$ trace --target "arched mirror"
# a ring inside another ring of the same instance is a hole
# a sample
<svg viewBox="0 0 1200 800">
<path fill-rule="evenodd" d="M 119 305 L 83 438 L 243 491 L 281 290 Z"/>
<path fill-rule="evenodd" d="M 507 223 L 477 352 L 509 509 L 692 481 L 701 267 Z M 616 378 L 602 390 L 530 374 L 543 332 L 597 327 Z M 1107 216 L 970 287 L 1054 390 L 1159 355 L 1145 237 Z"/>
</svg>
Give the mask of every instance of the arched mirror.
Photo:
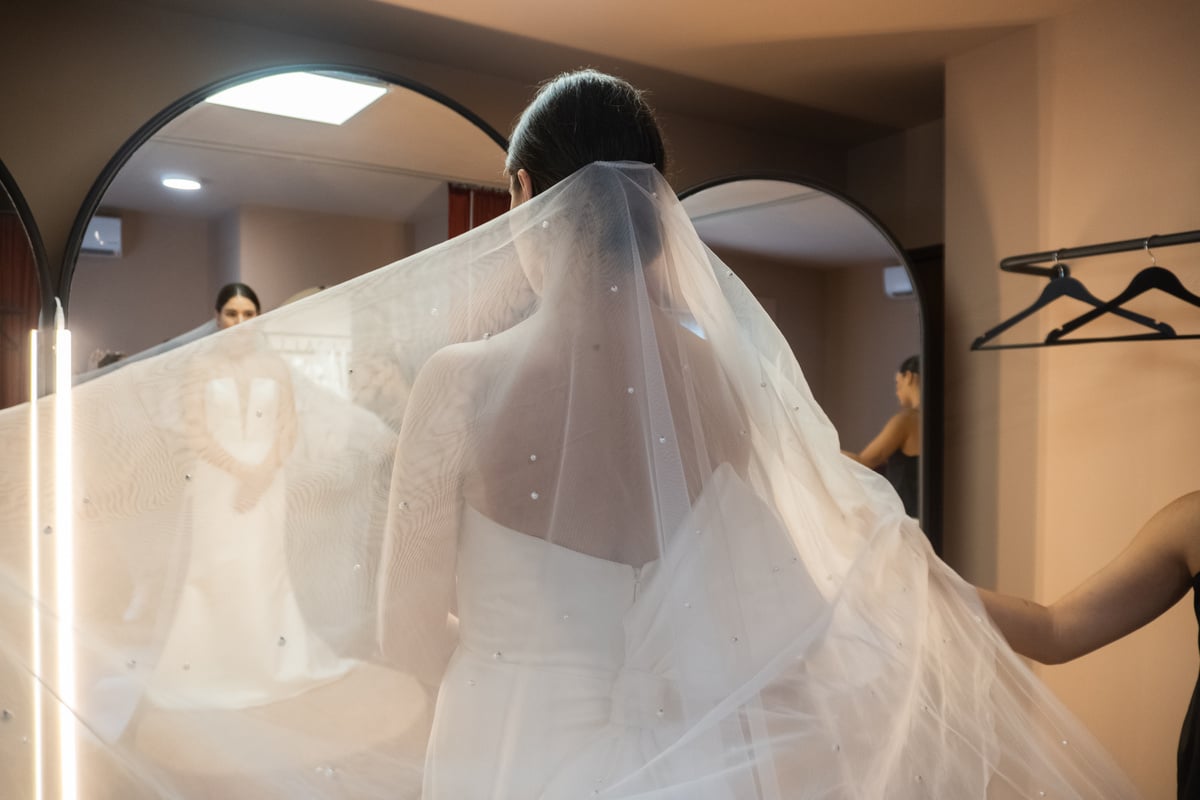
<svg viewBox="0 0 1200 800">
<path fill-rule="evenodd" d="M 762 303 L 791 346 L 815 396 L 837 430 L 844 450 L 890 478 L 910 514 L 921 518 L 936 547 L 941 544 L 927 509 L 941 503 L 921 454 L 931 440 L 931 425 L 922 402 L 922 314 L 907 255 L 881 224 L 853 202 L 827 189 L 801 181 L 751 178 L 725 180 L 683 192 L 683 204 L 703 241 L 741 278 Z"/>
<path fill-rule="evenodd" d="M 31 396 L 30 377 L 30 330 L 38 327 L 42 303 L 42 282 L 39 277 L 44 274 L 44 257 L 38 236 L 21 196 L 6 168 L 0 163 L 0 408 L 7 408 L 28 400 Z"/>
<path fill-rule="evenodd" d="M 395 77 L 334 69 L 326 65 L 258 73 L 199 90 L 153 119 L 126 144 L 102 174 L 77 219 L 63 279 L 78 382 L 216 331 L 216 302 L 220 288 L 236 281 L 252 287 L 264 313 L 445 241 L 508 210 L 509 197 L 502 173 L 505 139 L 468 111 L 444 97 Z M 409 685 L 381 668 L 346 665 L 372 655 L 370 623 L 347 627 L 345 618 L 367 619 L 374 600 L 372 573 L 362 565 L 378 563 L 365 510 L 350 502 L 339 536 L 289 513 L 286 470 L 269 466 L 271 484 L 239 510 L 217 496 L 236 481 L 246 488 L 245 469 L 236 476 L 196 457 L 180 482 L 186 491 L 155 500 L 149 513 L 162 515 L 161 536 L 137 541 L 96 537 L 116 567 L 88 612 L 90 620 L 115 621 L 126 637 L 152 640 L 159 629 L 190 631 L 191 612 L 165 572 L 145 565 L 168 564 L 198 585 L 227 559 L 263 567 L 250 580 L 228 577 L 251 598 L 280 596 L 264 662 L 304 671 L 312 653 L 335 673 L 349 668 L 352 678 L 330 682 L 338 698 L 382 684 L 399 693 Z M 342 403 L 337 391 L 348 387 L 354 340 L 350 315 L 334 313 L 269 325 L 270 355 L 244 349 L 206 376 L 196 426 L 186 410 L 177 419 L 184 436 L 216 442 L 215 451 L 245 453 L 248 441 L 281 449 L 298 416 L 292 387 L 306 383 L 305 402 L 329 404 L 330 430 L 310 426 L 295 435 L 308 445 L 326 449 L 339 435 L 388 437 L 382 421 L 355 405 Z M 169 702 L 146 710 L 132 735 L 145 755 L 209 788 L 225 779 L 221 770 L 188 735 Z M 400 737 L 409 721 L 402 714 L 354 721 L 333 741 L 348 754 Z M 194 501 L 221 508 L 194 525 L 187 510 Z M 339 477 L 321 467 L 319 484 L 333 487 Z M 286 696 L 266 704 L 287 716 Z M 255 376 L 240 385 L 224 368 Z M 253 418 L 245 414 L 252 391 L 258 407 Z M 200 371 L 213 365 L 199 358 L 191 366 Z M 222 531 L 237 531 L 235 538 L 219 542 Z M 246 463 L 273 463 L 259 454 Z M 329 709 L 354 706 L 330 700 Z M 328 726 L 324 713 L 311 724 Z M 80 595 L 93 589 L 80 579 Z M 400 380 L 386 390 L 404 391 Z M 131 663 L 151 657 L 137 652 Z"/>
<path fill-rule="evenodd" d="M 195 338 L 214 329 L 214 305 L 219 287 L 238 281 L 253 287 L 265 312 L 296 298 L 411 255 L 508 210 L 508 194 L 501 174 L 505 139 L 464 108 L 424 88 L 376 74 L 307 67 L 250 75 L 196 92 L 150 123 L 111 163 L 77 221 L 66 281 L 69 285 L 69 321 L 76 338 L 75 373 L 90 373 L 114 360 Z M 316 331 L 297 347 L 320 347 Z"/>
</svg>

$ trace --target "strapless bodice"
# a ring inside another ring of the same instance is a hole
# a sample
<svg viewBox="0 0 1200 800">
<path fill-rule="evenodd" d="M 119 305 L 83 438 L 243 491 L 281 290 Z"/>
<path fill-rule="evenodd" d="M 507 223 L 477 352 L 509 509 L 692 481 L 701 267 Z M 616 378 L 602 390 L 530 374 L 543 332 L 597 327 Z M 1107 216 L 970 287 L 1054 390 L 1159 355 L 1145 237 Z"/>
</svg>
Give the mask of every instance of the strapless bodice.
<svg viewBox="0 0 1200 800">
<path fill-rule="evenodd" d="M 619 670 L 624 654 L 624 616 L 636 601 L 641 583 L 653 573 L 654 563 L 638 568 L 594 557 L 509 529 L 466 506 L 459 539 L 457 592 L 460 648 L 505 662 L 552 667 Z"/>
<path fill-rule="evenodd" d="M 210 433 L 220 446 L 236 459 L 246 463 L 258 463 L 269 453 L 278 434 L 279 384 L 275 379 L 260 377 L 251 378 L 245 397 L 245 406 L 236 380 L 230 376 L 209 380 L 205 386 L 205 422 Z"/>
</svg>

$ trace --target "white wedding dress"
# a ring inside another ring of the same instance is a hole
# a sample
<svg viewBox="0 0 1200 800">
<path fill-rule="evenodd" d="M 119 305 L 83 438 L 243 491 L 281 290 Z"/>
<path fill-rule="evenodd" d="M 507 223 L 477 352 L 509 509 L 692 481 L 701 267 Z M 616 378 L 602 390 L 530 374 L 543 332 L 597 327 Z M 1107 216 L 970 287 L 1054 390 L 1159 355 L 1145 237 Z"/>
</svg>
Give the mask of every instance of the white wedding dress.
<svg viewBox="0 0 1200 800">
<path fill-rule="evenodd" d="M 459 545 L 459 643 L 439 692 L 423 797 L 427 800 L 458 798 L 541 798 L 551 780 L 600 785 L 606 774 L 580 776 L 579 755 L 612 725 L 612 709 L 621 703 L 612 694 L 624 660 L 625 616 L 636 604 L 640 572 L 628 566 L 563 549 L 545 541 L 510 530 L 467 508 Z M 523 641 L 529 624 L 538 625 L 544 638 L 531 647 Z M 557 566 L 550 583 L 536 575 L 549 560 Z"/>
<path fill-rule="evenodd" d="M 148 688 L 148 699 L 157 707 L 183 709 L 245 708 L 281 700 L 343 675 L 354 662 L 338 658 L 308 627 L 301 613 L 289 577 L 286 547 L 286 490 L 284 470 L 280 468 L 252 507 L 239 511 L 235 506 L 241 483 L 232 474 L 200 459 L 188 475 L 189 491 L 185 507 L 191 530 L 191 541 L 174 617 Z M 280 430 L 280 386 L 274 378 L 251 377 L 244 402 L 234 377 L 218 377 L 204 384 L 204 422 L 214 442 L 234 459 L 248 466 L 259 464 L 270 454 Z"/>
<path fill-rule="evenodd" d="M 667 660 L 663 642 L 654 642 L 654 623 L 664 599 L 658 560 L 637 568 L 588 555 L 504 527 L 467 506 L 458 547 L 458 645 L 439 691 L 425 779 L 424 800 L 487 798 L 495 800 L 588 798 L 601 795 L 634 772 L 667 736 L 678 735 L 680 719 L 678 674 L 656 672 Z M 695 537 L 678 545 L 697 556 Z M 728 488 L 728 471 L 719 472 L 719 492 Z M 696 794 L 696 798 L 716 798 L 711 793 Z M 677 584 L 670 593 L 687 592 Z"/>
<path fill-rule="evenodd" d="M 506 528 L 467 506 L 458 540 L 458 645 L 440 688 L 426 766 L 424 800 L 567 800 L 577 798 L 690 798 L 696 800 L 780 800 L 798 795 L 796 784 L 787 784 L 788 764 L 765 719 L 742 713 L 731 731 L 724 717 L 740 707 L 760 706 L 770 686 L 787 684 L 778 673 L 754 674 L 755 653 L 778 649 L 787 660 L 827 630 L 832 607 L 788 542 L 779 522 L 726 463 L 716 470 L 662 558 L 636 568 L 588 555 Z M 737 760 L 757 747 L 763 753 L 748 770 Z M 786 643 L 803 630 L 798 651 Z M 826 729 L 832 746 L 836 727 Z"/>
</svg>

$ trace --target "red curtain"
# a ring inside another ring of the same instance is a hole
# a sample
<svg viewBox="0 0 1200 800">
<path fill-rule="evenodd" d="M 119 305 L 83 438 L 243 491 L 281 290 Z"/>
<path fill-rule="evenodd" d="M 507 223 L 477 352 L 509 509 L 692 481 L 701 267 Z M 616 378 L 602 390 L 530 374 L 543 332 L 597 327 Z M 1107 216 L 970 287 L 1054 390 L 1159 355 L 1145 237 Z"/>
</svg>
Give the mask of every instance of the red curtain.
<svg viewBox="0 0 1200 800">
<path fill-rule="evenodd" d="M 501 215 L 509 209 L 510 199 L 508 192 L 450 184 L 449 189 L 449 218 L 448 237 L 452 238 Z"/>
<path fill-rule="evenodd" d="M 40 292 L 34 256 L 21 221 L 15 213 L 0 211 L 0 408 L 6 408 L 24 401 L 29 397 L 28 374 L 29 331 L 37 325 Z"/>
</svg>

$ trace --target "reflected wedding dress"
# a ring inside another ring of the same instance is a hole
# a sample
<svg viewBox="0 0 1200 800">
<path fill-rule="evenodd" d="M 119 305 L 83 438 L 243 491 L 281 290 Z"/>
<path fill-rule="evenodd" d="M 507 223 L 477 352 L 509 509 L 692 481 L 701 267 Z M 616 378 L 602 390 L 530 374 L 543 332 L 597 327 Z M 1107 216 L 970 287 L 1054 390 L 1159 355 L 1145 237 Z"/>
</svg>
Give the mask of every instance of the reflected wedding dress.
<svg viewBox="0 0 1200 800">
<path fill-rule="evenodd" d="M 203 460 L 198 460 L 189 476 L 188 512 L 191 525 L 191 547 L 175 613 L 147 694 L 152 703 L 163 708 L 193 709 L 244 708 L 281 700 L 345 673 L 353 663 L 339 658 L 306 626 L 291 586 L 286 549 L 286 488 L 284 470 L 280 467 L 253 507 L 240 511 L 234 508 L 241 482 L 235 476 Z M 249 466 L 262 462 L 273 449 L 280 427 L 280 386 L 276 379 L 251 377 L 244 406 L 235 377 L 219 377 L 205 383 L 204 421 L 211 438 L 235 460 Z"/>
</svg>

